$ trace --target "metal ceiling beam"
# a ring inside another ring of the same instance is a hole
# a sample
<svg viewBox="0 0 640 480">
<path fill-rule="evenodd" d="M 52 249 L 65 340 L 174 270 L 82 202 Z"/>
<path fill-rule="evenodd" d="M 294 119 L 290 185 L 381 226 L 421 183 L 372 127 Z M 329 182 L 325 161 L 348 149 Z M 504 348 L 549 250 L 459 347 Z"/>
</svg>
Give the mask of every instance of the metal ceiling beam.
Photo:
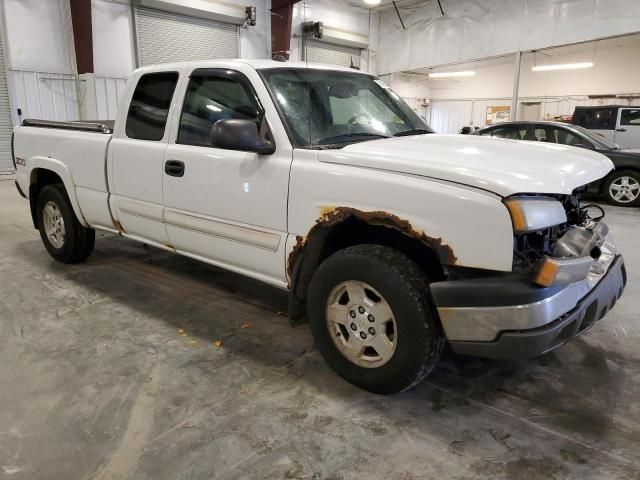
<svg viewBox="0 0 640 480">
<path fill-rule="evenodd" d="M 77 69 L 77 74 L 94 73 L 92 23 L 91 4 L 91 0 L 70 0 L 70 5 L 72 21 Z"/>
<path fill-rule="evenodd" d="M 289 54 L 291 38 L 293 6 L 301 0 L 272 0 L 271 11 L 271 36 L 272 58 L 276 59 L 278 58 L 289 59 Z"/>
<path fill-rule="evenodd" d="M 519 88 L 520 80 L 521 64 L 521 60 L 522 52 L 518 51 L 515 56 L 514 73 L 514 78 L 513 93 L 511 109 L 510 114 L 510 121 L 517 121 L 518 107 Z"/>
</svg>

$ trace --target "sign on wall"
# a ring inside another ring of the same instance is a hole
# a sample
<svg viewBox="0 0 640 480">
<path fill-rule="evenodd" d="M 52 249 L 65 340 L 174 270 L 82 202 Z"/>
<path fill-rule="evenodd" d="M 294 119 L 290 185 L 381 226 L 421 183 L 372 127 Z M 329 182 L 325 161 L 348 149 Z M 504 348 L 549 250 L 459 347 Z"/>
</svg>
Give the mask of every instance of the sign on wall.
<svg viewBox="0 0 640 480">
<path fill-rule="evenodd" d="M 486 125 L 490 125 L 509 121 L 510 117 L 510 106 L 488 106 L 486 110 Z"/>
</svg>

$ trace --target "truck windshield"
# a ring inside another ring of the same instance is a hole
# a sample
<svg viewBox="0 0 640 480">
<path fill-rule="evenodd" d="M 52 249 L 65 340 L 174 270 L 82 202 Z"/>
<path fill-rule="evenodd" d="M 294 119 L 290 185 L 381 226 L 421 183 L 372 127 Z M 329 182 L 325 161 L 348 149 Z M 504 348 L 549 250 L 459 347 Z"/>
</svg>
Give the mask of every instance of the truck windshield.
<svg viewBox="0 0 640 480">
<path fill-rule="evenodd" d="M 262 69 L 261 73 L 286 125 L 295 147 L 305 148 L 339 148 L 352 143 L 396 136 L 425 134 L 434 132 L 399 96 L 374 77 L 358 73 L 326 70 L 304 69 L 278 69 Z"/>
</svg>

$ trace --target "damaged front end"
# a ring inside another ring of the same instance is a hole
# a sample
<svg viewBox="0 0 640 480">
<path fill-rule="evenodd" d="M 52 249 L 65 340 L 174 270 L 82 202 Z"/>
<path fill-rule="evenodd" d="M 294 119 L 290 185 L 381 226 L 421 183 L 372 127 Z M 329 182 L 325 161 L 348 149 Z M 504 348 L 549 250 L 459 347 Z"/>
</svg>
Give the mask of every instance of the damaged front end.
<svg viewBox="0 0 640 480">
<path fill-rule="evenodd" d="M 431 284 L 431 292 L 437 307 L 443 329 L 454 351 L 463 354 L 506 359 L 534 357 L 554 349 L 586 331 L 609 311 L 621 296 L 627 280 L 623 257 L 618 255 L 607 225 L 603 222 L 604 212 L 598 205 L 581 206 L 578 195 L 569 195 L 521 195 L 507 198 L 504 202 L 512 218 L 514 237 L 514 252 L 512 273 L 487 272 Z"/>
<path fill-rule="evenodd" d="M 561 222 L 538 229 L 531 230 L 526 228 L 519 232 L 517 214 L 527 215 L 516 211 L 510 202 L 522 201 L 522 196 L 504 201 L 514 220 L 514 251 L 513 272 L 528 272 L 535 284 L 545 287 L 568 284 L 585 279 L 593 268 L 599 272 L 602 268 L 600 260 L 603 253 L 607 259 L 615 255 L 615 246 L 609 238 L 609 227 L 603 222 L 604 212 L 598 205 L 589 205 L 581 206 L 578 194 L 553 197 L 548 197 L 544 201 L 551 201 L 562 206 L 564 217 L 557 211 L 554 217 L 556 223 L 562 218 Z M 525 201 L 533 197 L 525 197 Z"/>
</svg>

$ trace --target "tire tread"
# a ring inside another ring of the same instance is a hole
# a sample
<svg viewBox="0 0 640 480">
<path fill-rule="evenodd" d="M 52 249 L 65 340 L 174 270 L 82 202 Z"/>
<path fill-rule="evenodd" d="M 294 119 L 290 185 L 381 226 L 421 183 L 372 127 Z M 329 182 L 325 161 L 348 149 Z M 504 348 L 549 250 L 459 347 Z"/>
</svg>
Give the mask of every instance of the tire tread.
<svg viewBox="0 0 640 480">
<path fill-rule="evenodd" d="M 404 381 L 400 388 L 395 385 L 389 388 L 381 387 L 376 393 L 394 393 L 410 389 L 426 378 L 436 365 L 444 349 L 446 342 L 438 318 L 437 311 L 428 290 L 428 278 L 422 269 L 406 255 L 394 249 L 385 246 L 374 244 L 359 244 L 336 252 L 321 264 L 316 273 L 326 268 L 330 268 L 334 262 L 341 262 L 348 257 L 355 256 L 372 259 L 396 278 L 413 301 L 414 306 L 417 310 L 417 315 L 425 320 L 421 322 L 417 322 L 420 326 L 420 331 L 412 332 L 412 335 L 419 335 L 424 343 L 421 353 L 422 357 L 418 361 L 419 366 L 412 375 Z M 311 288 L 313 288 L 313 278 Z"/>
<path fill-rule="evenodd" d="M 80 263 L 86 260 L 92 252 L 95 244 L 95 230 L 91 228 L 87 228 L 82 225 L 77 218 L 73 209 L 64 185 L 59 183 L 55 183 L 46 186 L 40 191 L 38 199 L 38 224 L 42 240 L 51 256 L 60 262 L 71 264 Z M 64 216 L 66 214 L 71 218 L 71 224 L 67 226 L 67 241 L 70 241 L 70 247 L 63 246 L 62 251 L 56 251 L 48 242 L 44 234 L 41 217 L 42 205 L 47 198 L 61 196 L 63 200 L 59 206 Z"/>
</svg>

